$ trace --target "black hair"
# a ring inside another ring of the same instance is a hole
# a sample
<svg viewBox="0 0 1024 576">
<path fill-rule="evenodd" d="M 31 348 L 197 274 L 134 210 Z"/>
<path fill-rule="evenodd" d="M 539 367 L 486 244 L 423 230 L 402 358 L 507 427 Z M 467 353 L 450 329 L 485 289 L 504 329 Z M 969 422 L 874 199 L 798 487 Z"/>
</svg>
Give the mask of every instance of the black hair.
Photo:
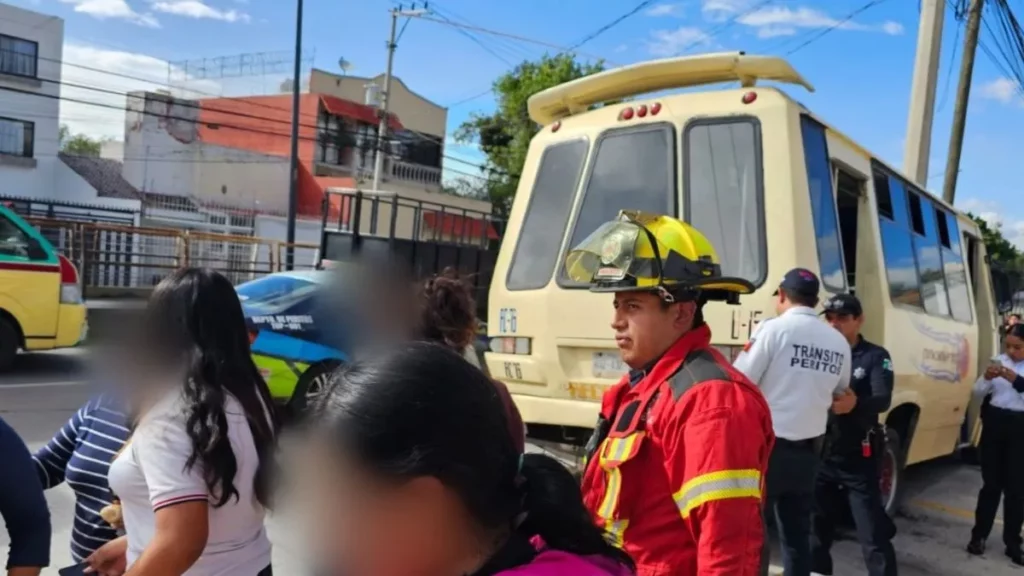
<svg viewBox="0 0 1024 576">
<path fill-rule="evenodd" d="M 217 272 L 202 268 L 184 268 L 176 271 L 157 285 L 153 292 L 145 313 L 145 340 L 147 351 L 164 368 L 186 367 L 183 389 L 187 432 L 193 449 L 185 465 L 190 469 L 199 463 L 206 484 L 217 508 L 240 495 L 233 482 L 238 469 L 238 463 L 230 442 L 224 404 L 229 394 L 237 399 L 243 409 L 253 437 L 259 461 L 253 491 L 261 504 L 269 507 L 276 440 L 279 428 L 279 420 L 268 388 L 251 357 L 249 335 L 240 302 L 230 281 Z"/>
<path fill-rule="evenodd" d="M 386 478 L 400 480 L 432 476 L 456 493 L 477 523 L 484 531 L 541 537 L 548 547 L 581 555 L 603 555 L 631 567 L 633 563 L 626 553 L 608 543 L 582 503 L 580 488 L 570 471 L 555 460 L 543 454 L 519 454 L 509 433 L 506 413 L 495 387 L 486 376 L 447 346 L 424 342 L 413 342 L 360 359 L 339 369 L 328 392 L 314 405 L 310 424 L 346 454 Z"/>
<path fill-rule="evenodd" d="M 418 339 L 445 345 L 461 353 L 468 346 L 472 343 L 473 335 L 477 327 L 476 306 L 469 283 L 461 278 L 455 270 L 449 267 L 440 273 L 425 280 L 418 287 L 419 319 L 416 330 Z"/>
<path fill-rule="evenodd" d="M 1009 327 L 1007 331 L 1007 336 L 1012 336 L 1022 340 L 1024 340 L 1024 323 L 1019 323 Z"/>
<path fill-rule="evenodd" d="M 1016 313 L 1012 313 L 1008 316 L 1008 320 L 1010 318 L 1015 318 L 1019 321 L 1023 319 L 1022 318 L 1021 314 Z"/>
<path fill-rule="evenodd" d="M 813 308 L 817 306 L 819 302 L 819 299 L 817 295 L 805 294 L 798 293 L 792 290 L 783 288 L 779 288 L 779 291 L 785 295 L 787 299 L 797 305 Z"/>
</svg>

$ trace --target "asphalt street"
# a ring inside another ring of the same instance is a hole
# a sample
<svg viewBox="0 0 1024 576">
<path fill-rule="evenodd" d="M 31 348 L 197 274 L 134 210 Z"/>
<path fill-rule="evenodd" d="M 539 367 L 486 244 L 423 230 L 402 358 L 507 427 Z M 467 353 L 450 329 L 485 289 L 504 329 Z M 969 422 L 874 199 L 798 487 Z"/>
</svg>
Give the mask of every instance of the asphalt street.
<svg viewBox="0 0 1024 576">
<path fill-rule="evenodd" d="M 979 470 L 951 459 L 915 466 L 908 472 L 905 508 L 897 521 L 898 533 L 895 542 L 900 574 L 904 576 L 958 576 L 971 573 L 982 573 L 992 576 L 1020 574 L 1001 554 L 998 524 L 989 543 L 990 551 L 986 558 L 971 558 L 963 550 L 971 525 L 974 501 L 980 482 Z M 84 350 L 22 356 L 12 372 L 0 376 L 0 415 L 14 427 L 33 450 L 43 445 L 94 391 L 87 368 L 89 356 Z M 285 576 L 311 574 L 304 550 L 301 523 L 288 516 L 288 506 L 282 506 L 283 512 L 275 513 L 267 524 L 274 546 L 274 571 Z M 47 494 L 53 520 L 52 567 L 43 573 L 56 576 L 58 568 L 71 564 L 68 548 L 74 504 L 71 491 L 62 485 Z M 859 546 L 847 535 L 835 546 L 836 576 L 856 576 L 864 574 Z M 543 450 L 564 458 L 566 453 L 554 447 L 533 445 L 532 450 Z M 6 533 L 0 529 L 0 549 L 6 550 L 8 542 Z"/>
</svg>

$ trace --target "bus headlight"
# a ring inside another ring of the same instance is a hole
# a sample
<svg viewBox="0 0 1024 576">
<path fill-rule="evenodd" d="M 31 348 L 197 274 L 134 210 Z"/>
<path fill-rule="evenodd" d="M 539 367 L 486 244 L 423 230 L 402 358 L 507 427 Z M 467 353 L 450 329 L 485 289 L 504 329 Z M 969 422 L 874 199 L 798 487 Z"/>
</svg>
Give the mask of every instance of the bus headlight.
<svg viewBox="0 0 1024 576">
<path fill-rule="evenodd" d="M 492 337 L 489 344 L 490 351 L 496 353 L 522 355 L 530 355 L 532 347 L 531 344 L 531 338 L 525 337 Z"/>
</svg>

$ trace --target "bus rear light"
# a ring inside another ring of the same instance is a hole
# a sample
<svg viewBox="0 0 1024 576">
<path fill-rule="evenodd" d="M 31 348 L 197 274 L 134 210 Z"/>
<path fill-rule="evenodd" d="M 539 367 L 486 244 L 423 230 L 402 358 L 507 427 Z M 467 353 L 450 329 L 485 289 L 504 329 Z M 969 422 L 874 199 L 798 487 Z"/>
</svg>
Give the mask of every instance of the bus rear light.
<svg viewBox="0 0 1024 576">
<path fill-rule="evenodd" d="M 58 255 L 59 265 L 61 280 L 60 303 L 65 304 L 82 304 L 82 297 L 79 273 L 73 263 L 63 255 Z"/>
<path fill-rule="evenodd" d="M 632 107 L 626 107 L 620 112 L 619 119 L 620 121 L 624 120 L 628 120 L 632 119 L 634 115 L 634 111 Z"/>
<path fill-rule="evenodd" d="M 638 118 L 643 118 L 647 115 L 648 109 L 646 105 L 640 105 L 637 109 L 636 113 Z"/>
<path fill-rule="evenodd" d="M 751 91 L 744 94 L 741 99 L 742 103 L 748 105 L 756 101 L 757 97 L 757 93 L 752 91 Z"/>
<path fill-rule="evenodd" d="M 556 121 L 552 126 L 551 130 L 553 133 L 558 131 L 559 130 L 561 126 L 561 122 L 560 121 Z"/>
<path fill-rule="evenodd" d="M 653 103 L 650 108 L 650 113 L 652 116 L 656 115 L 660 112 L 661 108 L 661 104 L 658 102 Z"/>
<path fill-rule="evenodd" d="M 494 337 L 490 339 L 489 345 L 491 352 L 505 354 L 526 355 L 530 355 L 532 350 L 531 342 L 531 338 L 525 337 Z"/>
</svg>

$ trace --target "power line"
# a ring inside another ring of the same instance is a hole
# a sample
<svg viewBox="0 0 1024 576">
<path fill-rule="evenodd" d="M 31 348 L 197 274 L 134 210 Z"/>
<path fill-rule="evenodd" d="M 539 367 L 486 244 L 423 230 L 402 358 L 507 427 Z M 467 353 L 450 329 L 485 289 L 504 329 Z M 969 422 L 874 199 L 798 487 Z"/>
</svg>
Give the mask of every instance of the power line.
<svg viewBox="0 0 1024 576">
<path fill-rule="evenodd" d="M 654 0 L 644 0 L 635 7 L 608 23 L 602 26 L 567 49 L 568 52 L 574 51 L 581 46 L 596 38 L 626 20 L 653 3 Z"/>
<path fill-rule="evenodd" d="M 833 31 L 845 25 L 855 17 L 873 7 L 885 2 L 887 0 L 871 0 L 850 13 L 840 20 L 828 27 L 820 31 L 807 40 L 784 54 L 788 56 L 793 54 L 812 44 Z"/>
<path fill-rule="evenodd" d="M 416 17 L 423 20 L 443 25 L 515 40 L 525 43 L 537 45 L 565 52 L 573 51 L 566 47 L 540 40 L 533 39 L 523 36 L 495 30 L 474 25 L 464 24 L 421 15 Z M 591 54 L 580 52 L 576 53 L 591 58 L 599 60 L 606 60 L 603 57 Z"/>
</svg>

